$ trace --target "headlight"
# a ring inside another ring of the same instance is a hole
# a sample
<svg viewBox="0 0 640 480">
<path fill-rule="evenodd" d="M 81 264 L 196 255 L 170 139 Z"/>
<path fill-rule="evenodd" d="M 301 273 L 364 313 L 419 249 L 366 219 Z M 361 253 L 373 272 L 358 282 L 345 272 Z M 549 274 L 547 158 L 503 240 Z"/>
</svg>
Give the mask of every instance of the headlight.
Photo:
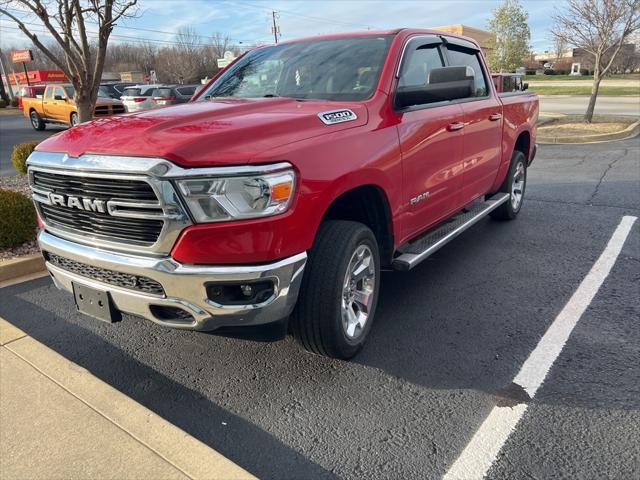
<svg viewBox="0 0 640 480">
<path fill-rule="evenodd" d="M 265 217 L 283 213 L 289 208 L 295 189 L 295 173 L 291 170 L 284 170 L 274 173 L 232 177 L 207 177 L 177 180 L 178 187 L 194 219 L 198 223 Z"/>
</svg>

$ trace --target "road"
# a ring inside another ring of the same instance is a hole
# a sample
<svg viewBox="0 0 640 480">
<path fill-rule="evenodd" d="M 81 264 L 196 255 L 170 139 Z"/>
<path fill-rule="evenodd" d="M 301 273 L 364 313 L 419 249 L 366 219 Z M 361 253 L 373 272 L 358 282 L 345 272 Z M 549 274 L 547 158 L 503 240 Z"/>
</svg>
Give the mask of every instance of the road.
<svg viewBox="0 0 640 480">
<path fill-rule="evenodd" d="M 351 478 L 440 478 L 455 461 L 496 403 L 522 402 L 507 392 L 515 375 L 602 252 L 623 215 L 640 215 L 640 137 L 615 143 L 542 147 L 530 172 L 525 204 L 517 221 L 505 223 L 483 220 L 410 273 L 384 273 L 377 319 L 366 347 L 351 363 L 305 354 L 289 337 L 282 339 L 274 328 L 207 334 L 170 330 L 130 316 L 111 326 L 77 314 L 70 295 L 57 291 L 47 277 L 0 290 L 0 316 L 263 479 Z M 581 318 L 528 409 L 489 470 L 489 479 L 542 478 L 637 478 L 640 467 L 640 360 L 639 221 L 634 226 L 609 276 Z"/>
<path fill-rule="evenodd" d="M 4 113 L 0 115 L 0 176 L 12 175 L 16 174 L 10 159 L 13 148 L 16 144 L 33 140 L 41 141 L 55 133 L 62 131 L 65 127 L 50 125 L 43 131 L 34 131 L 28 120 L 22 114 L 8 114 Z"/>
<path fill-rule="evenodd" d="M 584 114 L 588 104 L 589 96 L 581 96 L 548 95 L 540 97 L 540 111 L 547 113 Z M 640 116 L 640 96 L 636 97 L 599 96 L 596 102 L 595 114 Z"/>
</svg>

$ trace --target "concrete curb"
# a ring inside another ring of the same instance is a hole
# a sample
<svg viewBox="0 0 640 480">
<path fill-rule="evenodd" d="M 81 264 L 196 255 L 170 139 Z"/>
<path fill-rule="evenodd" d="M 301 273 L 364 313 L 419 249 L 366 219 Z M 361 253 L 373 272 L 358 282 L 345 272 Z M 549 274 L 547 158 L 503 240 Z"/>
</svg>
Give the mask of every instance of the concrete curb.
<svg viewBox="0 0 640 480">
<path fill-rule="evenodd" d="M 640 119 L 619 132 L 600 134 L 573 136 L 566 136 L 546 137 L 538 133 L 537 142 L 541 144 L 574 144 L 597 143 L 624 139 L 634 137 L 640 134 Z"/>
<path fill-rule="evenodd" d="M 4 260 L 0 260 L 0 282 L 4 282 L 36 273 L 46 272 L 44 259 L 40 253 L 23 256 L 14 259 Z"/>
</svg>

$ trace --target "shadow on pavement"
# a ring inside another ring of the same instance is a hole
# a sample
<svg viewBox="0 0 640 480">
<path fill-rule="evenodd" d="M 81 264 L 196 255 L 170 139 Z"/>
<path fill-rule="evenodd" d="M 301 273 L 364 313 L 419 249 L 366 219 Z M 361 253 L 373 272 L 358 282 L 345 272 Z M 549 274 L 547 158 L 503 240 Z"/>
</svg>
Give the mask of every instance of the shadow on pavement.
<svg viewBox="0 0 640 480">
<path fill-rule="evenodd" d="M 338 478 L 284 444 L 268 433 L 242 418 L 216 405 L 201 394 L 175 382 L 157 371 L 139 362 L 102 338 L 83 328 L 81 332 L 82 347 L 61 341 L 56 335 L 55 322 L 65 322 L 50 312 L 20 298 L 22 293 L 50 284 L 49 277 L 1 289 L 2 298 L 14 297 L 10 309 L 5 301 L 0 302 L 0 315 L 32 337 L 68 359 L 84 367 L 94 375 L 214 449 L 260 478 Z M 83 353 L 88 350 L 94 353 L 91 357 Z"/>
</svg>

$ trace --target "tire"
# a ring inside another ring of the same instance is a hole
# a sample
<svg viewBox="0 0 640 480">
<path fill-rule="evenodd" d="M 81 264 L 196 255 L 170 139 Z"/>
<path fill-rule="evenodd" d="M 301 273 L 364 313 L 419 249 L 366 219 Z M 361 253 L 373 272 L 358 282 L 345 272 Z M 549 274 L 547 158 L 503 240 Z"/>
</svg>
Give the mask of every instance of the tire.
<svg viewBox="0 0 640 480">
<path fill-rule="evenodd" d="M 313 353 L 335 358 L 348 359 L 357 354 L 364 344 L 373 322 L 378 298 L 380 279 L 380 262 L 378 246 L 373 232 L 363 224 L 349 221 L 328 221 L 321 224 L 308 259 L 297 304 L 291 320 L 291 330 L 295 339 L 307 350 Z M 359 280 L 353 282 L 353 271 L 361 274 Z M 367 307 L 354 299 L 366 300 Z"/>
<path fill-rule="evenodd" d="M 519 151 L 514 151 L 506 178 L 500 188 L 499 192 L 511 194 L 509 200 L 501 205 L 490 213 L 491 217 L 498 220 L 514 220 L 523 206 L 527 177 L 527 163 L 525 155 Z"/>
<path fill-rule="evenodd" d="M 30 113 L 29 118 L 30 116 L 30 122 L 35 131 L 41 131 L 45 129 L 46 125 L 40 116 L 37 111 L 33 110 Z"/>
<path fill-rule="evenodd" d="M 78 116 L 77 112 L 72 112 L 70 118 L 70 126 L 73 127 L 79 124 Z"/>
</svg>

